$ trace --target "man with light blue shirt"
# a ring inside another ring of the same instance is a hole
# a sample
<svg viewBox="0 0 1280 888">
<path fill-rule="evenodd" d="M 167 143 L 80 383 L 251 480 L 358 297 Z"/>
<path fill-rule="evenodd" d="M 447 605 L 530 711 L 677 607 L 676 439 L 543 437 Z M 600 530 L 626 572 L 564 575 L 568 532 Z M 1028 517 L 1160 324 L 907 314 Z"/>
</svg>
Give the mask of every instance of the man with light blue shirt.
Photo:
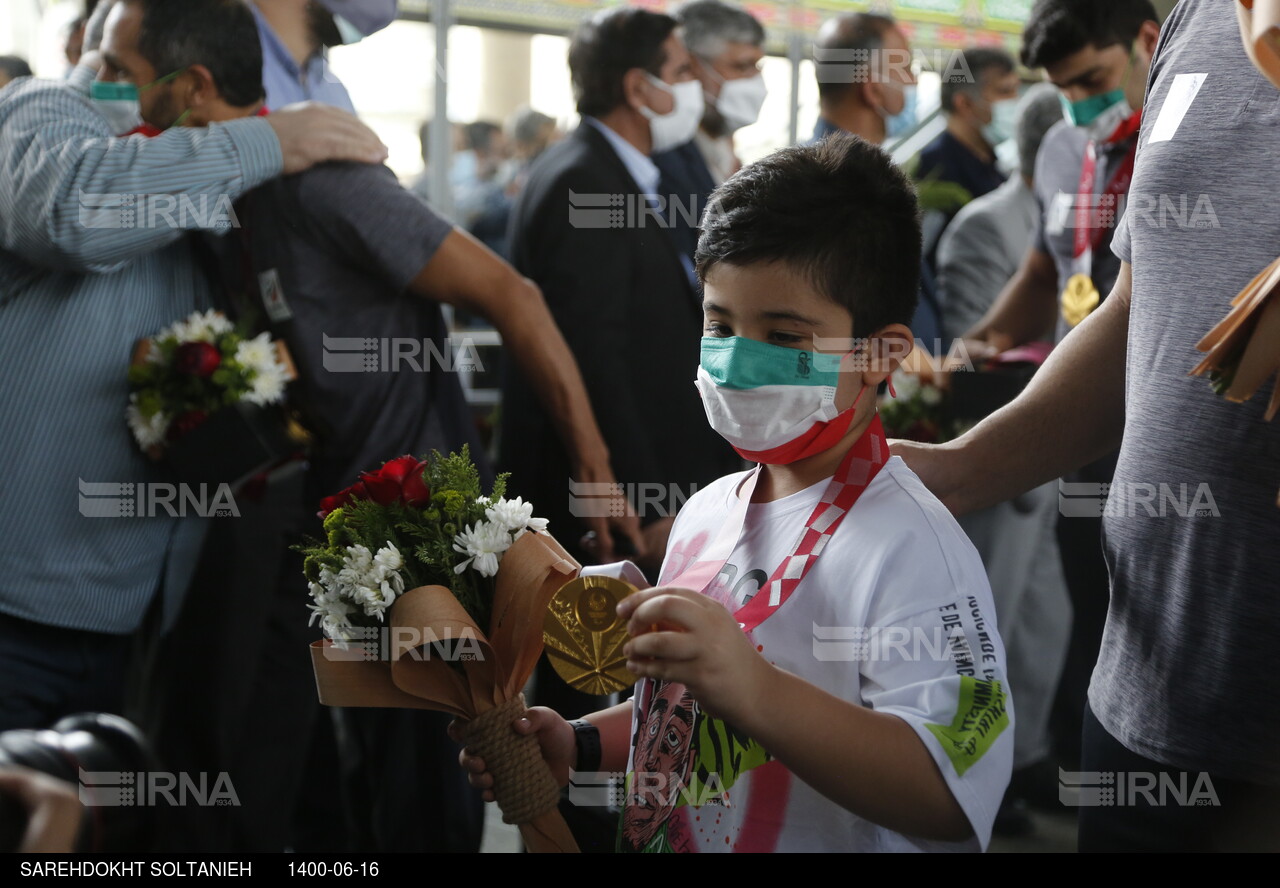
<svg viewBox="0 0 1280 888">
<path fill-rule="evenodd" d="M 119 709 L 130 640 L 159 592 L 167 619 L 175 611 L 189 564 L 174 553 L 176 518 L 162 507 L 131 517 L 97 518 L 89 483 L 121 485 L 122 506 L 159 475 L 137 449 L 126 426 L 127 368 L 132 343 L 204 306 L 209 292 L 183 233 L 221 214 L 144 212 L 149 200 L 180 197 L 197 207 L 229 200 L 273 177 L 337 159 L 381 162 L 386 150 L 369 129 L 337 109 L 314 107 L 224 123 L 244 112 L 228 107 L 208 85 L 235 79 L 239 70 L 261 76 L 257 46 L 232 53 L 200 46 L 220 17 L 250 14 L 239 0 L 209 0 L 179 4 L 148 0 L 103 0 L 90 31 L 106 22 L 100 88 L 91 85 L 92 70 L 79 68 L 68 83 L 28 80 L 8 88 L 0 102 L 0 376 L 7 390 L 0 402 L 0 455 L 7 469 L 0 496 L 0 728 L 44 726 L 70 711 Z M 134 117 L 165 133 L 155 138 L 116 138 L 132 128 Z M 134 215 L 102 213 L 111 202 L 138 207 Z M 213 64 L 195 64 L 193 58 L 216 58 Z"/>
<path fill-rule="evenodd" d="M 353 104 L 345 87 L 330 70 L 325 47 L 352 43 L 385 27 L 395 19 L 398 0 L 252 0 L 251 7 L 257 21 L 263 59 L 263 76 L 268 108 L 279 108 L 300 101 L 317 101 L 354 112 Z"/>
</svg>

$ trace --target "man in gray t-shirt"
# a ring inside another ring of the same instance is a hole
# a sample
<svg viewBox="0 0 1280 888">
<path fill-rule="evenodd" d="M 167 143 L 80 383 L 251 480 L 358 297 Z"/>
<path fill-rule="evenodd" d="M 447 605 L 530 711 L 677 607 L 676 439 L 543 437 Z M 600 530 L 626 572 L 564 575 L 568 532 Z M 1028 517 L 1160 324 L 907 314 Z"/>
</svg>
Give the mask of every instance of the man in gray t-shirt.
<svg viewBox="0 0 1280 888">
<path fill-rule="evenodd" d="M 1134 268 L 1127 350 L 1125 434 L 1103 526 L 1112 581 L 1112 599 L 1101 655 L 1090 691 L 1090 704 L 1103 727 L 1127 748 L 1153 760 L 1255 783 L 1280 784 L 1280 759 L 1274 749 L 1280 730 L 1280 689 L 1270 648 L 1280 637 L 1280 513 L 1274 498 L 1280 471 L 1280 425 L 1262 420 L 1270 386 L 1242 405 L 1216 396 L 1206 380 L 1186 376 L 1201 357 L 1194 345 L 1226 314 L 1232 298 L 1280 252 L 1280 219 L 1273 202 L 1280 171 L 1276 140 L 1280 117 L 1280 93 L 1255 70 L 1243 50 L 1232 4 L 1212 0 L 1183 0 L 1170 16 L 1153 69 L 1128 213 L 1115 238 L 1114 251 Z"/>
<path fill-rule="evenodd" d="M 1280 513 L 1274 497 L 1280 482 L 1280 426 L 1262 419 L 1274 383 L 1266 383 L 1250 402 L 1236 405 L 1216 396 L 1206 380 L 1186 375 L 1201 359 L 1195 343 L 1226 314 L 1236 293 L 1275 258 L 1280 242 L 1280 219 L 1270 201 L 1280 170 L 1274 139 L 1280 120 L 1280 92 L 1254 69 L 1242 48 L 1233 4 L 1214 0 L 1182 0 L 1165 23 L 1152 69 L 1128 211 L 1114 242 L 1123 263 L 1115 290 L 1099 309 L 1068 335 L 1021 397 L 968 434 L 942 448 L 895 444 L 896 451 L 955 512 L 967 511 L 1032 486 L 1121 441 L 1114 484 L 1101 501 L 1113 594 L 1100 656 L 1090 687 L 1082 774 L 1067 775 L 1088 794 L 1109 788 L 1111 804 L 1081 807 L 1081 850 L 1194 850 L 1244 846 L 1275 850 L 1280 832 L 1280 763 L 1273 746 L 1280 733 L 1280 693 L 1270 649 L 1280 635 Z M 1094 773 L 1110 773 L 1106 788 L 1090 777 Z"/>
</svg>

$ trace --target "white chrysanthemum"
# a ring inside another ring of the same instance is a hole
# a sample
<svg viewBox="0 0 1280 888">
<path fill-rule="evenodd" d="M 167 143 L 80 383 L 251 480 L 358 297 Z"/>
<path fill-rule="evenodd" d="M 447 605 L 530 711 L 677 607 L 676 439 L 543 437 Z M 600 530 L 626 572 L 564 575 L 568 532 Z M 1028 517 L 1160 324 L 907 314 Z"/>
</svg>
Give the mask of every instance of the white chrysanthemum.
<svg viewBox="0 0 1280 888">
<path fill-rule="evenodd" d="M 342 611 L 332 610 L 320 618 L 321 626 L 324 632 L 333 642 L 336 647 L 343 650 L 347 650 L 348 631 L 354 628 L 345 614 L 354 610 L 350 605 L 341 604 Z"/>
<path fill-rule="evenodd" d="M 336 585 L 339 593 L 354 597 L 356 587 L 364 584 L 366 576 L 372 567 L 372 555 L 368 549 L 361 545 L 347 547 L 347 554 L 343 560 L 343 566 L 338 573 L 336 579 Z"/>
<path fill-rule="evenodd" d="M 251 389 L 244 398 L 251 403 L 262 405 L 278 402 L 283 398 L 284 387 L 288 380 L 286 367 L 279 361 L 275 347 L 271 342 L 268 334 L 264 332 L 253 338 L 238 343 L 234 359 L 243 367 L 252 374 L 253 380 Z"/>
<path fill-rule="evenodd" d="M 164 443 L 169 424 L 169 419 L 163 411 L 158 411 L 150 417 L 145 416 L 134 401 L 126 407 L 126 418 L 131 431 L 141 448 L 145 450 L 157 445 Z"/>
<path fill-rule="evenodd" d="M 388 543 L 385 547 L 379 549 L 373 558 L 373 562 L 376 568 L 381 568 L 387 571 L 398 571 L 404 567 L 404 562 L 402 557 L 397 548 L 392 543 Z"/>
<path fill-rule="evenodd" d="M 475 527 L 467 526 L 464 532 L 455 536 L 453 549 L 468 556 L 466 560 L 455 567 L 455 573 L 461 573 L 469 566 L 473 566 L 482 576 L 493 576 L 497 573 L 499 558 L 511 546 L 512 538 L 510 533 L 502 524 L 486 521 L 478 523 Z"/>
<path fill-rule="evenodd" d="M 231 331 L 233 327 L 226 317 L 215 311 L 211 310 L 206 312 L 193 312 L 185 320 L 176 322 L 158 337 L 173 336 L 179 343 L 200 341 L 212 343 L 218 336 Z"/>
<path fill-rule="evenodd" d="M 254 370 L 262 370 L 275 365 L 276 359 L 275 349 L 270 342 L 268 333 L 264 332 L 251 339 L 242 340 L 237 346 L 235 360 L 246 368 Z"/>
<path fill-rule="evenodd" d="M 489 521 L 499 525 L 512 532 L 523 531 L 532 515 L 532 504 L 523 502 L 522 498 L 518 497 L 512 500 L 501 498 L 485 510 L 486 517 Z"/>
<path fill-rule="evenodd" d="M 288 381 L 288 377 L 283 367 L 274 366 L 266 370 L 258 370 L 254 377 L 250 391 L 245 396 L 245 400 L 258 405 L 263 405 L 280 402 L 283 398 L 285 385 Z"/>
<path fill-rule="evenodd" d="M 914 375 L 901 370 L 896 370 L 892 375 L 892 384 L 897 399 L 904 402 L 908 402 L 914 398 L 921 388 L 918 377 Z"/>
<path fill-rule="evenodd" d="M 533 506 L 518 497 L 513 500 L 502 498 L 486 509 L 486 516 L 490 521 L 503 527 L 514 535 L 514 539 L 518 539 L 528 529 L 546 531 L 547 519 L 532 517 Z"/>
</svg>

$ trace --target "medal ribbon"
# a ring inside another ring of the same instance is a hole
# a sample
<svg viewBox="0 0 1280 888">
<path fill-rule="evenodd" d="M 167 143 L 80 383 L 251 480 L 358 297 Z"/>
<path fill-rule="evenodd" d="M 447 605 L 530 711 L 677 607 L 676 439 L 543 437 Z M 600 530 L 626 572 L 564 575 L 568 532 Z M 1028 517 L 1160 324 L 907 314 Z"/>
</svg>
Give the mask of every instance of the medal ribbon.
<svg viewBox="0 0 1280 888">
<path fill-rule="evenodd" d="M 1130 187 L 1136 158 L 1137 140 L 1134 139 L 1118 169 L 1106 186 L 1096 202 L 1093 198 L 1097 166 L 1097 143 L 1092 140 L 1087 144 L 1076 195 L 1073 265 L 1076 273 L 1091 276 L 1092 256 L 1093 250 L 1102 239 L 1104 231 L 1114 227 L 1114 215 L 1112 224 L 1107 226 L 1096 224 L 1096 212 L 1108 196 L 1118 197 L 1127 193 Z M 1111 141 L 1119 141 L 1132 135 L 1139 119 L 1136 113 L 1117 132 Z"/>
<path fill-rule="evenodd" d="M 868 428 L 843 458 L 818 504 L 814 507 L 792 552 L 778 564 L 765 584 L 735 615 L 743 631 L 749 634 L 785 603 L 817 561 L 835 531 L 891 455 L 879 416 L 875 414 Z M 759 477 L 758 465 L 739 487 L 733 510 L 715 538 L 694 564 L 664 585 L 691 588 L 704 593 L 721 572 L 741 537 L 748 507 Z"/>
</svg>

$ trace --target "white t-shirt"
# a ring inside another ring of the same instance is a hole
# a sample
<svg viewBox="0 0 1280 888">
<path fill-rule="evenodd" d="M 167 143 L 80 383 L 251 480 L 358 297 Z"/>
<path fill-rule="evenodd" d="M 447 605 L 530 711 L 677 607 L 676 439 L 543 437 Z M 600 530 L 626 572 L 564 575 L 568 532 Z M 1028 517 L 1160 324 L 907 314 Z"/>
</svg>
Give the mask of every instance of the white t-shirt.
<svg viewBox="0 0 1280 888">
<path fill-rule="evenodd" d="M 981 559 L 955 520 L 899 458 L 894 457 L 877 474 L 794 593 L 751 634 L 759 652 L 771 662 L 842 699 L 903 718 L 925 744 L 974 829 L 975 837 L 964 843 L 930 842 L 882 828 L 840 807 L 797 778 L 749 738 L 703 712 L 682 685 L 645 680 L 636 686 L 627 788 L 619 839 L 622 851 L 846 851 L 983 850 L 1012 768 L 1012 709 L 1006 690 L 1004 651 L 996 631 L 991 593 Z M 790 496 L 749 507 L 741 538 L 708 594 L 741 607 L 792 550 L 827 481 Z M 691 498 L 676 517 L 662 574 L 664 584 L 682 573 L 719 532 L 745 473 L 724 477 Z"/>
</svg>

